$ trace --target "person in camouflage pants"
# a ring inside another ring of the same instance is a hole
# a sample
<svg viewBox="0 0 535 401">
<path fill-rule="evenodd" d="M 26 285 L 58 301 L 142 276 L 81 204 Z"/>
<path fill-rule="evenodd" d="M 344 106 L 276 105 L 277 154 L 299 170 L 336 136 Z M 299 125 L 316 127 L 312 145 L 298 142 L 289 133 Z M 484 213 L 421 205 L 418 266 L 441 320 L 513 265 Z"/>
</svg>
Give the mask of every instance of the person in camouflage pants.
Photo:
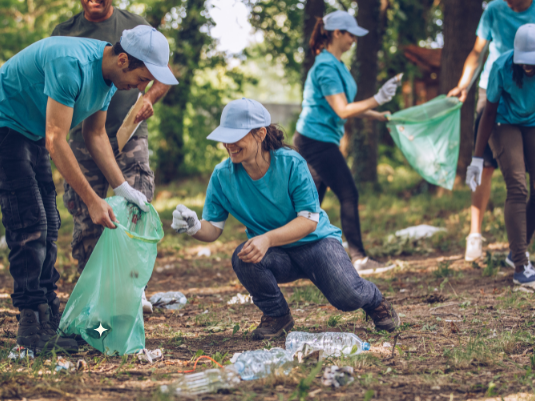
<svg viewBox="0 0 535 401">
<path fill-rule="evenodd" d="M 151 203 L 154 193 L 154 174 L 149 168 L 148 137 L 139 137 L 134 135 L 126 144 L 122 152 L 119 152 L 116 138 L 109 138 L 117 162 L 125 178 L 131 186 L 144 194 Z M 78 271 L 82 272 L 104 228 L 100 225 L 94 224 L 91 219 L 87 207 L 78 195 L 69 184 L 64 183 L 64 203 L 68 210 L 73 215 L 74 221 L 73 239 L 71 244 L 73 258 L 78 260 Z M 101 171 L 91 157 L 83 141 L 78 141 L 70 139 L 69 144 L 88 182 L 98 195 L 104 199 L 107 195 L 109 185 Z"/>
</svg>

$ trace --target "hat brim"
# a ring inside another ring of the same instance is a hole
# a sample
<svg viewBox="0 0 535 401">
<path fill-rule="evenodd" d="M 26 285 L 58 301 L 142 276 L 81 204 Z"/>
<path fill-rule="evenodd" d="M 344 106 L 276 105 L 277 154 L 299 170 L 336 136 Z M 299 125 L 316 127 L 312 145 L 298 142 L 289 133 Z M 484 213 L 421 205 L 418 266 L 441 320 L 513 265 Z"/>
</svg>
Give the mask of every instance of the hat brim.
<svg viewBox="0 0 535 401">
<path fill-rule="evenodd" d="M 513 60 L 515 64 L 535 65 L 535 52 L 526 52 L 514 51 L 514 55 Z"/>
<path fill-rule="evenodd" d="M 150 72 L 156 80 L 163 84 L 168 85 L 177 85 L 178 81 L 177 80 L 168 66 L 157 66 L 153 64 L 147 63 L 145 61 L 145 65 Z"/>
<path fill-rule="evenodd" d="M 207 139 L 220 142 L 227 143 L 234 143 L 240 140 L 246 136 L 253 128 L 230 128 L 219 126 L 207 137 Z"/>
<path fill-rule="evenodd" d="M 359 26 L 349 29 L 347 29 L 347 31 L 354 35 L 359 37 L 364 36 L 369 33 L 369 31 Z"/>
</svg>

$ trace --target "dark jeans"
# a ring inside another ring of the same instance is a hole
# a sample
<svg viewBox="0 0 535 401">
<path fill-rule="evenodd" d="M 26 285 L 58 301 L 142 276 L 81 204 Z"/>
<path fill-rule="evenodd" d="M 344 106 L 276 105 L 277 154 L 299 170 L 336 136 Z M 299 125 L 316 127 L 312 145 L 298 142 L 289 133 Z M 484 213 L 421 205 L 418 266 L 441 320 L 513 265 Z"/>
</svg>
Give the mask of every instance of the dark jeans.
<svg viewBox="0 0 535 401">
<path fill-rule="evenodd" d="M 266 316 L 277 317 L 286 315 L 289 311 L 289 307 L 277 284 L 292 282 L 298 279 L 306 278 L 312 281 L 319 289 L 333 306 L 342 311 L 353 311 L 361 308 L 366 311 L 370 311 L 376 308 L 382 300 L 382 295 L 376 285 L 360 277 L 351 262 L 343 247 L 337 239 L 327 238 L 301 246 L 290 248 L 273 247 L 269 249 L 260 263 L 246 263 L 237 257 L 243 246 L 243 242 L 235 251 L 232 258 L 233 268 L 239 280 L 251 295 L 254 303 Z"/>
<path fill-rule="evenodd" d="M 58 231 L 61 223 L 59 213 L 56 206 L 56 192 L 52 177 L 49 152 L 45 149 L 45 140 L 33 141 L 13 130 L 6 128 L 0 128 L 0 205 L 2 213 L 2 222 L 6 230 L 6 241 L 9 248 L 10 272 L 14 280 L 13 305 L 21 310 L 27 308 L 36 309 L 37 305 L 52 302 L 56 297 L 56 283 L 60 277 L 54 266 L 56 260 Z"/>
<path fill-rule="evenodd" d="M 366 256 L 362 240 L 358 207 L 358 201 L 359 197 L 357 188 L 350 170 L 345 159 L 337 145 L 311 139 L 296 132 L 293 141 L 299 152 L 307 162 L 318 192 L 320 205 L 321 205 L 328 186 L 335 194 L 339 200 L 341 208 L 341 223 L 343 233 L 348 243 L 349 251 L 352 259 L 358 259 Z"/>
</svg>

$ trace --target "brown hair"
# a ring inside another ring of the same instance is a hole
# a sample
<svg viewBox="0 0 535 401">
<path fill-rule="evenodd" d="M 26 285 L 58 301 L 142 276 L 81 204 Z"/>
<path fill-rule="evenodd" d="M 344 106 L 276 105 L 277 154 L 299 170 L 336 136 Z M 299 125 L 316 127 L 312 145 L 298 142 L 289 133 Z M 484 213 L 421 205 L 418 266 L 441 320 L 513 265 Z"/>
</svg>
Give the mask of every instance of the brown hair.
<svg viewBox="0 0 535 401">
<path fill-rule="evenodd" d="M 276 124 L 272 124 L 264 128 L 266 128 L 267 133 L 262 144 L 262 151 L 273 151 L 284 147 L 285 148 L 294 149 L 294 147 L 285 142 L 285 135 L 283 130 Z M 256 139 L 258 131 L 262 128 L 259 128 L 251 130 L 251 133 Z"/>
<path fill-rule="evenodd" d="M 132 56 L 123 49 L 121 44 L 119 43 L 121 42 L 116 42 L 113 46 L 113 53 L 118 56 L 119 54 L 124 53 L 127 55 L 129 62 L 129 66 L 126 71 L 136 70 L 134 69 L 140 68 L 145 66 L 144 62 Z"/>
<path fill-rule="evenodd" d="M 513 63 L 512 65 L 513 79 L 517 86 L 522 90 L 523 84 L 524 71 L 522 66 L 518 64 Z"/>
<path fill-rule="evenodd" d="M 316 23 L 313 30 L 309 43 L 309 46 L 314 56 L 316 56 L 332 42 L 333 36 L 333 31 L 329 31 L 325 30 L 324 25 L 323 18 L 317 17 Z M 341 33 L 345 33 L 345 30 L 340 30 Z"/>
</svg>

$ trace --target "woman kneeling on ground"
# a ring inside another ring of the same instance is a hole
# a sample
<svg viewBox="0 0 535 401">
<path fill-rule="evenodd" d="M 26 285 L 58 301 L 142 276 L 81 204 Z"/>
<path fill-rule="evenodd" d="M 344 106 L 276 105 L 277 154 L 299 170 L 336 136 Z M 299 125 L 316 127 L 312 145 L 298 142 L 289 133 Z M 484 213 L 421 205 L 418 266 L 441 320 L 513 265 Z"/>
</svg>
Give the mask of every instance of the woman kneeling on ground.
<svg viewBox="0 0 535 401">
<path fill-rule="evenodd" d="M 479 127 L 474 157 L 467 171 L 467 183 L 474 189 L 480 184 L 483 166 L 483 152 L 490 138 L 490 146 L 502 172 L 507 191 L 504 214 L 510 249 L 510 257 L 515 267 L 513 283 L 535 287 L 535 271 L 529 259 L 527 248 L 535 230 L 535 197 L 533 193 L 535 185 L 535 24 L 525 24 L 517 30 L 514 42 L 514 49 L 501 55 L 494 63 L 489 78 L 487 90 L 487 101 Z M 526 183 L 526 169 L 529 174 L 529 198 Z"/>
<path fill-rule="evenodd" d="M 259 340 L 277 337 L 288 331 L 295 325 L 289 307 L 277 284 L 308 278 L 317 286 L 333 306 L 343 311 L 352 311 L 362 308 L 372 317 L 377 330 L 393 331 L 401 323 L 398 316 L 390 303 L 384 299 L 376 285 L 359 277 L 341 243 L 341 231 L 330 223 L 327 214 L 320 208 L 317 192 L 305 160 L 285 143 L 283 132 L 271 123 L 270 114 L 259 102 L 248 99 L 231 101 L 223 110 L 220 126 L 207 137 L 223 143 L 230 157 L 215 167 L 207 189 L 202 221 L 198 220 L 196 213 L 179 204 L 173 214 L 173 228 L 179 233 L 186 232 L 200 241 L 213 242 L 220 237 L 229 213 L 246 226 L 248 240 L 237 247 L 232 257 L 232 266 L 239 280 L 251 295 L 254 303 L 263 313 L 260 325 L 252 334 L 252 339 Z"/>
</svg>

